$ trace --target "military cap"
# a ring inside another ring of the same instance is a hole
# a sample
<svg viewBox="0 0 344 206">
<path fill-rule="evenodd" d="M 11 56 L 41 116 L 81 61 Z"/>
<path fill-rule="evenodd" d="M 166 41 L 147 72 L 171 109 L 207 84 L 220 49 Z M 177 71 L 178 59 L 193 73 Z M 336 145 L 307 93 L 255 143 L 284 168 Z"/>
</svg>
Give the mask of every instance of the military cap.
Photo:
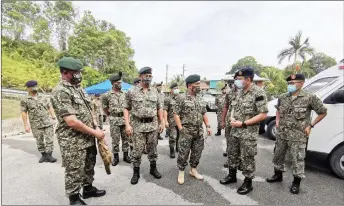
<svg viewBox="0 0 344 206">
<path fill-rule="evenodd" d="M 189 75 L 185 80 L 186 84 L 193 83 L 200 81 L 200 75 L 195 74 L 193 75 Z"/>
<path fill-rule="evenodd" d="M 139 78 L 135 78 L 133 82 L 135 84 L 140 82 L 142 80 Z"/>
<path fill-rule="evenodd" d="M 162 86 L 163 84 L 163 82 L 159 83 L 157 83 L 156 86 Z"/>
<path fill-rule="evenodd" d="M 122 76 L 122 72 L 120 72 L 117 74 L 112 75 L 109 79 L 111 82 L 116 82 L 120 81 Z"/>
<path fill-rule="evenodd" d="M 83 65 L 81 61 L 77 59 L 75 59 L 72 57 L 62 57 L 64 58 L 60 59 L 57 63 L 59 67 L 62 67 L 66 69 L 77 71 L 81 70 L 83 67 Z"/>
<path fill-rule="evenodd" d="M 173 83 L 170 85 L 170 89 L 172 89 L 178 86 L 178 84 L 177 83 Z"/>
<path fill-rule="evenodd" d="M 297 80 L 305 81 L 305 76 L 302 74 L 293 74 L 289 76 L 286 80 L 286 81 Z"/>
<path fill-rule="evenodd" d="M 33 80 L 26 82 L 25 86 L 28 87 L 32 87 L 37 86 L 38 82 L 37 84 L 37 81 Z"/>
<path fill-rule="evenodd" d="M 139 72 L 140 76 L 142 74 L 152 74 L 152 68 L 148 67 L 144 67 L 140 69 Z"/>
<path fill-rule="evenodd" d="M 253 79 L 254 75 L 254 69 L 248 66 L 249 67 L 244 67 L 240 69 L 240 70 L 235 73 L 234 78 L 238 77 L 236 76 L 252 77 Z"/>
<path fill-rule="evenodd" d="M 96 92 L 95 97 L 99 97 L 100 95 L 101 94 L 97 93 Z"/>
</svg>

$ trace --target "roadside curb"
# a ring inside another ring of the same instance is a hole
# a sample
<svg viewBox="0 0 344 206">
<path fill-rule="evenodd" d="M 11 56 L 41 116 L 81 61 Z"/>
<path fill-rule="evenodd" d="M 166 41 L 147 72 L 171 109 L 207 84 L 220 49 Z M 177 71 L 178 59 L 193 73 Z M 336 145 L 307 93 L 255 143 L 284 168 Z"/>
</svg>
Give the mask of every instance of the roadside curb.
<svg viewBox="0 0 344 206">
<path fill-rule="evenodd" d="M 25 131 L 19 131 L 21 132 L 16 132 L 10 133 L 2 134 L 2 138 L 6 138 L 7 137 L 20 135 L 25 134 Z"/>
</svg>

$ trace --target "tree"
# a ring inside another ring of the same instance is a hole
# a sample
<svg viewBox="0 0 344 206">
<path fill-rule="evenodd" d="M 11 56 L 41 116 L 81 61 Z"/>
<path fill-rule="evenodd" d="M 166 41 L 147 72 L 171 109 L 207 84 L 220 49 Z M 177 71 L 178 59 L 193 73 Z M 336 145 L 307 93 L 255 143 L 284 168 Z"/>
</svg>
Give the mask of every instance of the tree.
<svg viewBox="0 0 344 206">
<path fill-rule="evenodd" d="M 216 85 L 216 89 L 217 91 L 221 91 L 221 89 L 225 86 L 225 82 L 221 81 L 218 81 Z"/>
<path fill-rule="evenodd" d="M 269 81 L 264 83 L 266 87 L 265 88 L 266 92 L 270 95 L 273 96 L 278 95 L 284 92 L 286 92 L 287 86 L 285 79 L 284 72 L 281 70 L 277 68 L 269 66 L 262 68 L 261 76 L 269 79 Z"/>
<path fill-rule="evenodd" d="M 248 66 L 252 67 L 258 75 L 260 74 L 260 70 L 261 70 L 263 66 L 260 64 L 258 64 L 255 58 L 251 56 L 246 56 L 246 57 L 239 59 L 237 63 L 232 66 L 231 70 L 227 73 L 225 74 L 233 74 L 237 71 L 243 67 Z"/>
<path fill-rule="evenodd" d="M 327 54 L 321 53 L 316 53 L 309 61 L 310 65 L 310 69 L 314 70 L 317 73 L 319 73 L 324 70 L 337 64 L 335 58 L 325 55 Z"/>
<path fill-rule="evenodd" d="M 283 50 L 279 53 L 277 57 L 279 60 L 279 64 L 286 58 L 288 57 L 289 62 L 292 57 L 294 58 L 294 64 L 295 64 L 299 57 L 300 58 L 302 59 L 302 65 L 306 60 L 306 56 L 308 55 L 313 56 L 314 50 L 311 46 L 310 48 L 309 39 L 310 38 L 306 38 L 306 39 L 302 44 L 302 39 L 301 41 L 302 35 L 302 31 L 299 31 L 298 34 L 296 34 L 294 38 L 290 38 L 289 43 L 290 46 L 291 44 L 291 47 Z"/>
<path fill-rule="evenodd" d="M 185 92 L 187 88 L 186 87 L 185 79 L 184 79 L 182 75 L 174 75 L 174 76 L 171 81 L 168 85 L 168 89 L 173 83 L 177 83 L 178 86 L 181 92 Z"/>
<path fill-rule="evenodd" d="M 304 74 L 307 79 L 312 77 L 317 74 L 316 73 L 315 70 L 311 69 L 309 61 L 305 61 L 307 62 L 304 62 L 299 72 L 303 74 Z M 285 66 L 284 73 L 285 77 L 291 76 L 290 75 L 295 73 L 295 67 L 301 63 L 298 61 L 293 64 L 286 67 Z"/>
</svg>

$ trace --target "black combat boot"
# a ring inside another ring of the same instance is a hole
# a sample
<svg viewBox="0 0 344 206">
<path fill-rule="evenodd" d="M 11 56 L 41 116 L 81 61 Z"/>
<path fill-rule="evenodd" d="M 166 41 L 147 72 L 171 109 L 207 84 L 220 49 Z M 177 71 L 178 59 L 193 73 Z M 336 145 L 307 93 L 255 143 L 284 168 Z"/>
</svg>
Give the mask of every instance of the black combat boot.
<svg viewBox="0 0 344 206">
<path fill-rule="evenodd" d="M 237 178 L 236 175 L 237 171 L 236 169 L 232 169 L 228 171 L 230 172 L 229 173 L 224 179 L 220 180 L 220 184 L 226 184 L 235 183 L 237 182 Z"/>
<path fill-rule="evenodd" d="M 92 197 L 100 197 L 105 195 L 106 193 L 106 191 L 104 190 L 99 190 L 95 187 L 91 185 L 87 185 L 89 186 L 84 186 L 83 191 L 83 195 L 81 196 L 85 199 Z"/>
<path fill-rule="evenodd" d="M 170 158 L 175 158 L 175 151 L 173 146 L 170 146 Z"/>
<path fill-rule="evenodd" d="M 161 175 L 158 171 L 156 167 L 156 163 L 155 161 L 151 161 L 150 164 L 150 174 L 153 175 L 156 179 L 160 179 L 161 177 Z"/>
<path fill-rule="evenodd" d="M 253 190 L 252 181 L 252 179 L 245 177 L 244 182 L 241 187 L 237 190 L 237 193 L 243 195 L 247 194 Z"/>
<path fill-rule="evenodd" d="M 116 166 L 119 162 L 119 157 L 118 153 L 113 153 L 114 157 L 113 158 L 112 166 Z"/>
<path fill-rule="evenodd" d="M 39 160 L 39 163 L 42 163 L 46 161 L 46 155 L 48 155 L 44 152 L 40 153 L 42 154 L 42 156 Z"/>
<path fill-rule="evenodd" d="M 70 195 L 69 197 L 70 205 L 88 205 L 80 198 L 80 194 L 73 194 L 75 195 Z"/>
<path fill-rule="evenodd" d="M 128 154 L 128 152 L 124 152 L 123 154 L 124 156 L 123 157 L 123 161 L 128 162 L 126 163 L 131 163 L 131 160 Z"/>
<path fill-rule="evenodd" d="M 290 189 L 290 192 L 293 194 L 298 194 L 300 190 L 300 186 L 301 178 L 294 176 L 294 181 L 293 179 L 292 185 Z"/>
<path fill-rule="evenodd" d="M 223 156 L 226 157 L 229 155 L 225 152 L 224 154 L 223 152 Z"/>
<path fill-rule="evenodd" d="M 216 136 L 220 136 L 221 134 L 221 129 L 218 129 L 216 134 L 214 135 Z"/>
<path fill-rule="evenodd" d="M 282 182 L 283 180 L 283 176 L 282 171 L 279 171 L 275 170 L 274 175 L 271 177 L 266 179 L 267 182 L 271 183 L 278 182 Z"/>
<path fill-rule="evenodd" d="M 52 156 L 52 152 L 48 152 L 47 154 L 46 152 L 46 156 L 45 161 L 53 163 L 57 161 L 57 159 L 53 157 Z"/>
<path fill-rule="evenodd" d="M 131 179 L 131 184 L 137 184 L 140 177 L 140 167 L 134 167 L 133 172 L 133 177 Z"/>
</svg>

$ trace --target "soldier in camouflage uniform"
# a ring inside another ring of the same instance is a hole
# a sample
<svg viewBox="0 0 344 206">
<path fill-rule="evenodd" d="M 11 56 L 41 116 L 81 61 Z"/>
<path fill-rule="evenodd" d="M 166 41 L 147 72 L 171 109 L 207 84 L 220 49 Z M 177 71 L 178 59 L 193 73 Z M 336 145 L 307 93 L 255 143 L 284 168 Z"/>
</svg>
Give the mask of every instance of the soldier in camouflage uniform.
<svg viewBox="0 0 344 206">
<path fill-rule="evenodd" d="M 131 184 L 137 184 L 140 177 L 140 167 L 142 154 L 147 140 L 148 158 L 150 162 L 150 174 L 154 176 L 155 178 L 160 179 L 162 175 L 157 171 L 156 162 L 158 158 L 157 147 L 158 139 L 157 141 L 158 118 L 160 123 L 159 128 L 160 133 L 164 130 L 163 109 L 163 103 L 156 88 L 150 86 L 152 79 L 152 69 L 149 67 L 145 67 L 139 70 L 141 82 L 138 86 L 132 87 L 132 89 L 127 92 L 124 107 L 124 115 L 127 135 L 132 137 L 134 149 L 132 156 L 133 170 L 133 176 L 131 180 Z M 132 127 L 129 122 L 129 111 L 131 111 L 132 119 L 131 118 Z"/>
<path fill-rule="evenodd" d="M 233 112 L 233 116 L 230 123 L 231 129 L 228 147 L 228 154 L 229 174 L 224 179 L 220 180 L 220 184 L 227 184 L 237 182 L 236 173 L 238 168 L 240 169 L 245 177 L 244 182 L 241 187 L 237 191 L 238 194 L 246 194 L 253 190 L 252 183 L 252 179 L 254 178 L 255 166 L 255 156 L 257 153 L 257 141 L 259 129 L 259 122 L 265 119 L 268 111 L 267 106 L 267 99 L 264 91 L 253 83 L 254 74 L 253 69 L 249 67 L 246 67 L 239 70 L 236 75 L 235 85 L 239 90 L 234 101 L 232 101 L 231 105 Z"/>
<path fill-rule="evenodd" d="M 133 144 L 132 137 L 128 136 L 130 148 L 131 154 L 130 154 L 132 157 L 133 149 Z M 141 80 L 141 79 L 137 77 L 137 78 L 134 79 L 133 84 L 134 86 L 138 86 L 140 84 Z M 132 118 L 132 113 L 130 111 L 129 115 L 130 119 L 130 123 Z M 146 154 L 148 154 L 146 147 L 145 148 L 145 149 L 143 153 Z M 128 89 L 130 90 L 133 88 Z"/>
<path fill-rule="evenodd" d="M 158 92 L 163 103 L 164 103 L 164 94 L 161 93 L 162 89 L 163 82 L 159 83 L 156 85 L 156 88 Z M 158 140 L 163 140 L 163 139 L 160 134 L 161 133 L 157 132 L 157 136 Z"/>
<path fill-rule="evenodd" d="M 92 113 L 91 102 L 89 98 L 85 96 L 80 85 L 82 78 L 81 71 L 83 67 L 81 62 L 71 57 L 64 57 L 58 61 L 58 66 L 60 67 L 61 79 L 59 83 L 53 91 L 51 99 L 54 110 L 55 109 L 58 119 L 58 126 L 56 130 L 56 134 L 59 141 L 59 145 L 63 154 L 62 156 L 65 167 L 65 191 L 69 199 L 71 205 L 87 205 L 80 197 L 79 191 L 83 186 L 83 198 L 97 197 L 104 196 L 106 192 L 98 189 L 92 185 L 94 178 L 94 169 L 96 162 L 97 149 L 95 143 L 95 137 L 99 140 L 103 139 L 105 135 L 103 131 L 99 129 L 95 118 Z"/>
<path fill-rule="evenodd" d="M 179 137 L 179 131 L 175 122 L 173 109 L 175 106 L 179 96 L 179 89 L 177 84 L 175 83 L 174 83 L 170 85 L 171 93 L 170 97 L 166 98 L 165 97 L 164 106 L 164 116 L 167 130 L 165 131 L 169 133 L 169 140 L 170 154 L 170 158 L 175 158 L 175 148 L 177 141 L 176 141 Z"/>
<path fill-rule="evenodd" d="M 222 112 L 224 104 L 227 91 L 227 84 L 225 84 L 225 86 L 221 89 L 221 93 L 223 94 L 218 95 L 215 100 L 215 104 L 217 108 L 217 125 L 218 123 L 217 130 L 217 134 L 216 132 L 215 136 L 220 136 L 221 134 L 221 128 Z"/>
<path fill-rule="evenodd" d="M 189 75 L 185 80 L 188 90 L 186 94 L 180 96 L 173 110 L 176 124 L 180 133 L 180 137 L 178 141 L 179 147 L 179 151 L 177 161 L 177 165 L 179 169 L 178 182 L 180 184 L 184 184 L 184 172 L 190 153 L 190 158 L 189 162 L 191 167 L 189 174 L 197 179 L 202 180 L 203 176 L 198 173 L 197 169 L 196 169 L 199 163 L 204 146 L 204 142 L 203 121 L 206 126 L 208 135 L 211 136 L 211 131 L 207 116 L 206 115 L 206 105 L 202 98 L 198 95 L 200 91 L 200 75 Z"/>
<path fill-rule="evenodd" d="M 39 163 L 46 162 L 56 162 L 56 158 L 52 157 L 52 154 L 54 146 L 53 142 L 54 132 L 53 123 L 52 125 L 50 115 L 55 121 L 56 117 L 52 108 L 51 104 L 50 99 L 39 94 L 38 93 L 37 81 L 32 80 L 27 82 L 26 85 L 28 92 L 27 97 L 20 102 L 22 117 L 24 123 L 25 131 L 30 132 L 30 126 L 31 126 L 33 136 L 36 140 L 38 150 L 43 156 L 39 159 Z M 30 125 L 28 125 L 28 120 L 29 118 Z"/>
<path fill-rule="evenodd" d="M 275 145 L 275 149 L 273 162 L 275 173 L 271 178 L 267 178 L 267 182 L 280 182 L 284 179 L 282 174 L 285 170 L 285 156 L 288 151 L 290 153 L 294 178 L 290 191 L 292 194 L 298 194 L 300 186 L 301 179 L 304 178 L 304 161 L 306 150 L 307 142 L 311 129 L 326 116 L 327 110 L 320 99 L 316 95 L 303 91 L 302 88 L 306 77 L 302 74 L 290 75 L 286 80 L 288 83 L 288 93 L 283 94 L 278 98 L 278 102 L 276 106 L 277 111 L 276 116 L 277 139 Z M 311 111 L 314 110 L 318 115 L 315 120 L 311 123 Z"/>
<path fill-rule="evenodd" d="M 121 81 L 122 74 L 121 72 L 117 75 L 112 75 L 109 80 L 110 80 L 112 85 L 112 89 L 102 98 L 102 104 L 104 112 L 109 118 L 110 122 L 110 131 L 112 139 L 112 149 L 114 157 L 113 160 L 112 165 L 115 166 L 119 163 L 119 148 L 120 140 L 122 140 L 123 161 L 128 163 L 132 163 L 128 154 L 129 148 L 129 140 L 127 135 L 125 131 L 125 124 L 123 114 L 123 107 L 125 103 L 125 94 L 121 91 L 121 87 L 122 79 Z"/>
<path fill-rule="evenodd" d="M 103 129 L 103 121 L 102 110 L 101 112 L 102 108 L 100 98 L 100 94 L 95 94 L 95 98 L 92 101 L 91 108 L 92 106 L 92 111 L 96 118 L 97 122 L 98 125 L 100 129 Z"/>
</svg>

